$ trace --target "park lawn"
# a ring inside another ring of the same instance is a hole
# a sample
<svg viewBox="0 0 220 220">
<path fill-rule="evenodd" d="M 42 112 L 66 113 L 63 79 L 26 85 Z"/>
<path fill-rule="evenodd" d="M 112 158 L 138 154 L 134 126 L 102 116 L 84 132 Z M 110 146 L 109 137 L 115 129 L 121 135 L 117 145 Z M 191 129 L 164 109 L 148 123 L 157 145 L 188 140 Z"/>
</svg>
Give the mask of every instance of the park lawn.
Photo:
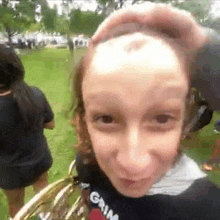
<svg viewBox="0 0 220 220">
<path fill-rule="evenodd" d="M 66 118 L 65 113 L 70 103 L 70 98 L 71 96 L 69 84 L 69 72 L 80 59 L 87 49 L 77 49 L 74 53 L 74 63 L 69 55 L 69 51 L 66 49 L 45 49 L 43 50 L 29 52 L 21 56 L 26 72 L 26 80 L 28 84 L 37 86 L 44 92 L 55 114 L 55 121 L 56 125 L 54 130 L 45 130 L 45 134 L 47 138 L 48 142 L 54 161 L 53 165 L 49 172 L 49 182 L 51 183 L 66 176 L 69 165 L 74 158 L 75 152 L 73 147 L 75 143 L 76 139 L 73 129 L 68 123 L 68 119 Z M 219 137 L 213 135 L 212 131 L 214 126 L 215 119 L 217 119 L 220 115 L 215 113 L 211 124 L 207 126 L 201 131 L 196 134 L 192 139 L 184 141 L 184 145 L 189 149 L 184 151 L 199 163 L 208 159 L 211 152 L 210 146 L 214 145 L 214 139 Z M 6 198 L 0 190 L 0 220 L 7 219 L 7 207 Z M 220 177 L 219 172 L 209 172 L 209 177 L 220 186 Z M 29 201 L 34 194 L 32 187 L 27 187 L 25 202 Z"/>
<path fill-rule="evenodd" d="M 215 121 L 220 119 L 220 114 L 219 112 L 215 112 L 212 119 L 211 123 L 203 128 L 203 129 L 194 134 L 194 135 L 191 140 L 184 140 L 183 145 L 187 148 L 184 153 L 186 153 L 197 162 L 201 164 L 209 159 L 212 152 L 212 148 L 213 148 L 215 144 L 215 140 L 220 139 L 220 135 L 214 134 L 213 130 L 214 130 Z M 219 169 L 212 172 L 207 172 L 209 178 L 220 187 L 220 166 Z"/>
</svg>

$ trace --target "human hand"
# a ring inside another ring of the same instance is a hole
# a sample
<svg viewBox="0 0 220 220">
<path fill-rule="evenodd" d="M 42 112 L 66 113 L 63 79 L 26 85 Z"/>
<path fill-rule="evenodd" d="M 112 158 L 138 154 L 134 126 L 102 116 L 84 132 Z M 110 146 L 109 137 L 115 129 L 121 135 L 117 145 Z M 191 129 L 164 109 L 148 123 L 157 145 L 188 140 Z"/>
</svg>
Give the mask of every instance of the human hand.
<svg viewBox="0 0 220 220">
<path fill-rule="evenodd" d="M 200 26 L 189 12 L 175 8 L 171 6 L 164 4 L 160 4 L 148 2 L 143 4 L 134 5 L 125 9 L 121 9 L 113 13 L 101 24 L 92 38 L 92 43 L 98 43 L 104 39 L 114 37 L 116 32 L 124 30 L 126 32 L 125 28 L 129 28 L 129 23 L 131 29 L 135 28 L 133 24 L 145 26 L 145 29 L 154 29 L 160 32 L 165 33 L 169 36 L 173 38 L 182 46 L 187 50 L 195 51 L 204 46 L 208 39 L 207 35 L 205 34 L 204 29 Z"/>
</svg>

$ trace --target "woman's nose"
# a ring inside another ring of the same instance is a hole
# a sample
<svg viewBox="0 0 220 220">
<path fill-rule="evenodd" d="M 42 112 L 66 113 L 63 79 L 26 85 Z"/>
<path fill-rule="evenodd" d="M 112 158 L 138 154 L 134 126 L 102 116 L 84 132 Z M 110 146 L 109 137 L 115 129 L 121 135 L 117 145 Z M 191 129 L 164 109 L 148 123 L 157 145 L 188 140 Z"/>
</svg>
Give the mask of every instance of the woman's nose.
<svg viewBox="0 0 220 220">
<path fill-rule="evenodd" d="M 118 150 L 117 157 L 117 162 L 121 170 L 130 175 L 136 175 L 144 173 L 150 163 L 151 157 L 150 147 L 149 149 L 145 144 L 146 144 L 144 140 L 145 138 L 141 137 L 141 133 L 138 128 L 131 128 L 124 134 L 122 142 L 122 144 L 124 146 L 120 146 Z"/>
</svg>

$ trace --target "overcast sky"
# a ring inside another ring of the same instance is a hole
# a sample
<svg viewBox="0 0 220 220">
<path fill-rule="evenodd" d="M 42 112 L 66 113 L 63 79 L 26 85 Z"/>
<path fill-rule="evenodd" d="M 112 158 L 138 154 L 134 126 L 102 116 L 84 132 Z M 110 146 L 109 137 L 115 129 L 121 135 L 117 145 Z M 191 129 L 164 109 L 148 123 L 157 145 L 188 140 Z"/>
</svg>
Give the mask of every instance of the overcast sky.
<svg viewBox="0 0 220 220">
<path fill-rule="evenodd" d="M 97 5 L 95 0 L 74 0 L 75 4 L 76 6 L 76 4 L 80 6 L 82 10 L 95 10 Z M 211 13 L 212 13 L 214 17 L 220 17 L 220 0 L 214 0 L 214 2 Z M 58 10 L 60 14 L 61 12 L 61 6 L 62 0 L 47 0 L 50 6 L 51 6 L 52 8 L 55 3 L 58 7 Z M 127 3 L 127 4 L 131 4 L 132 0 L 128 0 Z"/>
<path fill-rule="evenodd" d="M 212 8 L 212 12 L 215 17 L 220 17 L 220 0 L 215 0 Z"/>
</svg>

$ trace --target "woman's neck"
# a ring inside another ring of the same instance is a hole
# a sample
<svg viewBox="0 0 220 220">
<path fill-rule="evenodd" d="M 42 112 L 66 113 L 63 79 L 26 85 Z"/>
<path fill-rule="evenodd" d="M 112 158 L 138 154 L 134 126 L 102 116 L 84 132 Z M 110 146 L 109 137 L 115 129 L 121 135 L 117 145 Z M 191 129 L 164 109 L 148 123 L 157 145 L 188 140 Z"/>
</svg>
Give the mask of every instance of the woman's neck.
<svg viewBox="0 0 220 220">
<path fill-rule="evenodd" d="M 0 91 L 0 96 L 5 96 L 11 93 L 11 90 L 9 90 L 7 91 L 1 93 Z"/>
</svg>

